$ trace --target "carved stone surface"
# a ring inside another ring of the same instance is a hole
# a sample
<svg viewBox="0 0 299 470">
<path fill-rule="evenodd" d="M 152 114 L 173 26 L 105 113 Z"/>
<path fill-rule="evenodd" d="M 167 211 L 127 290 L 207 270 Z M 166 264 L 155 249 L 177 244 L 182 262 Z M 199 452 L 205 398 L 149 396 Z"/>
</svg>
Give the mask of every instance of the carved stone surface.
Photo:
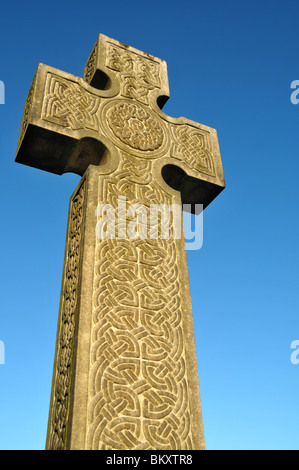
<svg viewBox="0 0 299 470">
<path fill-rule="evenodd" d="M 78 84 L 71 82 L 53 74 L 48 73 L 45 92 L 45 99 L 43 103 L 42 117 L 45 120 L 74 130 L 87 128 L 93 130 L 99 130 L 99 125 L 96 112 L 99 107 L 100 98 L 87 92 Z"/>
<path fill-rule="evenodd" d="M 177 241 L 172 238 L 172 228 L 169 239 L 122 240 L 116 239 L 96 240 L 95 252 L 97 269 L 94 277 L 92 331 L 87 433 L 87 449 L 190 449 L 194 445 L 191 423 L 191 407 L 188 395 L 188 376 L 186 368 L 186 357 L 183 318 L 180 281 L 178 272 Z M 152 161 L 145 166 L 136 164 L 134 174 L 126 164 L 126 155 L 122 154 L 118 170 L 104 180 L 98 201 L 106 201 L 115 206 L 117 196 L 125 197 L 129 205 L 140 203 L 149 208 L 151 204 L 172 204 L 174 197 L 159 187 L 153 177 Z"/>
<path fill-rule="evenodd" d="M 128 146 L 134 149 L 138 149 L 142 151 L 154 151 L 161 147 L 164 139 L 163 129 L 154 114 L 143 108 L 139 105 L 124 101 L 113 105 L 109 110 L 106 115 L 107 122 L 115 137 Z"/>
<path fill-rule="evenodd" d="M 172 144 L 170 152 L 171 156 L 182 159 L 190 169 L 193 169 L 211 176 L 216 177 L 213 159 L 213 152 L 208 133 L 204 131 L 196 129 L 189 125 L 182 125 L 180 126 L 171 126 Z"/>
<path fill-rule="evenodd" d="M 119 78 L 121 90 L 121 95 L 128 98 L 133 98 L 146 104 L 148 103 L 148 97 L 149 91 L 155 88 L 160 88 L 160 64 L 152 56 L 145 57 L 136 51 L 128 50 L 128 48 L 108 42 L 108 48 L 106 60 L 106 66 L 115 71 L 119 72 Z"/>
<path fill-rule="evenodd" d="M 216 131 L 184 118 L 177 119 L 166 116 L 161 109 L 169 95 L 166 62 L 100 34 L 84 69 L 84 80 L 40 63 L 25 105 L 16 161 L 59 174 L 70 170 L 84 176 L 71 199 L 68 225 L 47 440 L 47 449 L 136 449 L 171 450 L 204 448 L 204 441 L 191 306 L 184 239 L 175 237 L 175 214 L 171 212 L 168 237 L 163 239 L 158 221 L 149 227 L 146 213 L 152 205 L 178 206 L 182 203 L 208 205 L 225 187 Z M 119 211 L 116 224 L 106 238 L 97 237 L 98 207 L 102 204 Z M 130 212 L 128 227 L 120 210 L 120 201 L 144 216 L 137 223 Z"/>
<path fill-rule="evenodd" d="M 64 269 L 60 310 L 60 314 L 58 325 L 56 352 L 56 361 L 54 369 L 53 386 L 51 406 L 52 411 L 49 424 L 48 447 L 59 450 L 65 449 L 67 445 L 67 437 L 70 420 L 71 392 L 72 377 L 74 370 L 74 366 L 75 332 L 78 327 L 77 323 L 78 319 L 78 296 L 80 280 L 80 260 L 82 256 L 83 240 L 83 229 L 82 225 L 83 219 L 83 207 L 85 191 L 85 180 L 83 179 L 78 190 L 75 193 L 71 200 Z"/>
</svg>

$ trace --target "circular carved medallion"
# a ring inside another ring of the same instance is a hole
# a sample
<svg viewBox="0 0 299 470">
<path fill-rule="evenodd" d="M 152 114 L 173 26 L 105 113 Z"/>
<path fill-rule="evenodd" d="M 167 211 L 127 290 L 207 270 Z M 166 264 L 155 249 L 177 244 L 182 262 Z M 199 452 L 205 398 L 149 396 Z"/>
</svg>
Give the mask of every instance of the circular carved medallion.
<svg viewBox="0 0 299 470">
<path fill-rule="evenodd" d="M 105 108 L 104 113 L 105 117 L 104 121 L 106 127 L 114 141 L 121 147 L 129 147 L 134 154 L 137 150 L 137 154 L 145 152 L 150 152 L 156 154 L 157 150 L 159 154 L 164 146 L 166 139 L 165 130 L 163 125 L 155 114 L 149 109 L 137 103 L 133 103 L 128 100 L 117 100 L 113 103 L 110 102 Z"/>
<path fill-rule="evenodd" d="M 140 106 L 132 103 L 118 103 L 109 110 L 107 114 L 108 125 L 116 137 L 126 144 L 135 149 L 145 151 L 152 150 L 156 150 L 163 144 L 163 131 L 157 119 Z"/>
</svg>

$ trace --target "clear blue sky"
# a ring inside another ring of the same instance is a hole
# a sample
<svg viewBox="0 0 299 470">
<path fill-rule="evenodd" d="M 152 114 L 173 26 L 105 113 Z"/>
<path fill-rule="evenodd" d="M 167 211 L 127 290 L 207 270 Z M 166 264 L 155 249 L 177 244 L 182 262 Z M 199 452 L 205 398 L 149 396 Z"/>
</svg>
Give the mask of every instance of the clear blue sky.
<svg viewBox="0 0 299 470">
<path fill-rule="evenodd" d="M 188 258 L 206 443 L 207 449 L 299 449 L 299 366 L 291 363 L 291 342 L 299 339 L 299 221 L 298 212 L 299 190 L 299 106 L 291 103 L 291 82 L 299 79 L 298 30 L 299 3 L 295 0 L 273 1 L 200 0 L 140 2 L 136 0 L 105 2 L 28 2 L 22 3 L 5 2 L 1 7 L 0 30 L 0 78 L 5 84 L 5 105 L 0 105 L 1 185 L 1 291 L 0 340 L 5 344 L 5 364 L 0 366 L 0 449 L 43 449 L 45 444 L 69 197 L 80 179 L 75 175 L 58 176 L 14 163 L 15 154 L 24 103 L 38 63 L 42 62 L 81 77 L 85 63 L 100 32 L 167 61 L 171 96 L 163 111 L 174 117 L 183 116 L 217 129 L 227 188 L 204 212 L 204 242 L 201 250 L 188 252 Z"/>
</svg>

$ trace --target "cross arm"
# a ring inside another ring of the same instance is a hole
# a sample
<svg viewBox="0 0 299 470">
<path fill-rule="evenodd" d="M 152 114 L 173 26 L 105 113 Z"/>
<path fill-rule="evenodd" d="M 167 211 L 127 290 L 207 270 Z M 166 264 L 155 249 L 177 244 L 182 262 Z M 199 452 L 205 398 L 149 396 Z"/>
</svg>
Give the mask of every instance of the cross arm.
<svg viewBox="0 0 299 470">
<path fill-rule="evenodd" d="M 168 158 L 165 158 L 161 169 L 162 175 L 167 184 L 173 188 L 180 191 L 182 202 L 186 210 L 196 213 L 196 204 L 203 204 L 203 208 L 207 207 L 218 195 L 225 187 L 225 183 L 221 158 L 216 130 L 212 128 L 187 119 L 183 117 L 177 118 L 166 117 L 170 139 Z"/>
<path fill-rule="evenodd" d="M 97 113 L 101 98 L 117 93 L 113 87 L 107 92 L 101 92 L 91 87 L 82 79 L 44 64 L 39 64 L 25 103 L 16 156 L 16 162 L 58 174 L 62 174 L 66 172 L 72 172 L 82 175 L 90 164 L 98 165 L 105 157 L 106 153 L 113 150 L 107 139 L 99 133 L 99 125 Z"/>
</svg>

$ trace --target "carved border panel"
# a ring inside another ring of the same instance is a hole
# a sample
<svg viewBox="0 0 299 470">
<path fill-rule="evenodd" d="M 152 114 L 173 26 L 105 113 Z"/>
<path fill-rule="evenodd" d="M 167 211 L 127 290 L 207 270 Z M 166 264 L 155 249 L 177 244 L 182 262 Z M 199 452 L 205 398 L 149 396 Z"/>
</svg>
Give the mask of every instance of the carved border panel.
<svg viewBox="0 0 299 470">
<path fill-rule="evenodd" d="M 51 401 L 48 434 L 47 449 L 64 450 L 67 448 L 68 430 L 70 423 L 70 416 L 72 379 L 74 364 L 75 342 L 75 331 L 77 319 L 77 306 L 80 278 L 80 265 L 81 253 L 83 245 L 83 208 L 86 182 L 83 180 L 82 184 L 73 198 L 70 209 L 69 218 L 69 223 L 66 246 L 66 255 L 62 287 L 60 311 L 59 315 L 56 354 L 53 378 L 53 387 Z"/>
<path fill-rule="evenodd" d="M 33 98 L 36 80 L 36 74 L 33 80 L 29 91 L 26 100 L 23 113 L 21 126 L 17 147 L 17 154 L 20 147 L 26 132 L 30 119 L 31 110 L 33 101 Z"/>
<path fill-rule="evenodd" d="M 170 128 L 172 140 L 170 153 L 172 157 L 176 157 L 186 164 L 191 169 L 215 177 L 216 175 L 213 161 L 212 146 L 209 132 L 198 129 L 187 124 L 183 124 L 179 125 L 171 125 Z"/>
<path fill-rule="evenodd" d="M 46 81 L 45 98 L 43 103 L 42 118 L 45 120 L 63 127 L 69 128 L 73 130 L 84 129 L 99 130 L 99 125 L 97 113 L 100 102 L 100 98 L 92 93 L 86 91 L 83 87 L 76 83 L 48 72 Z"/>
</svg>

